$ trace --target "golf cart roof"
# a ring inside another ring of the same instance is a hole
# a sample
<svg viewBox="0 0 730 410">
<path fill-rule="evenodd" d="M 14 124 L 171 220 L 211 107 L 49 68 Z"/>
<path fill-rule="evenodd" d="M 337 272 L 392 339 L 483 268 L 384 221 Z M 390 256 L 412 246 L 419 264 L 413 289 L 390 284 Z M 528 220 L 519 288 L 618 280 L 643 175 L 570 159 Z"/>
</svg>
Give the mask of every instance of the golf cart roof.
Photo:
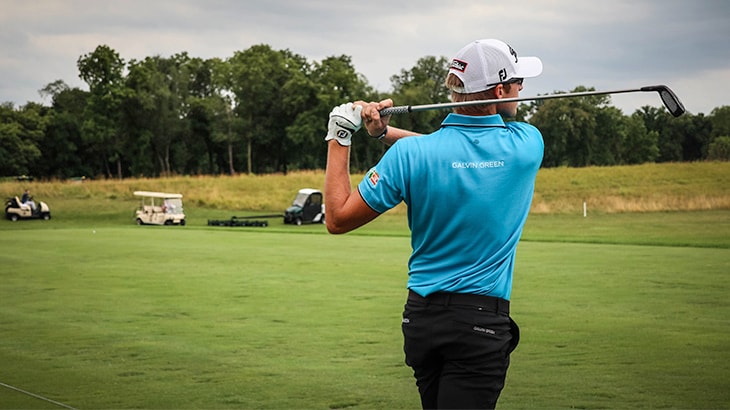
<svg viewBox="0 0 730 410">
<path fill-rule="evenodd" d="M 136 196 L 150 197 L 157 198 L 163 198 L 167 199 L 172 198 L 182 198 L 182 194 L 174 193 L 155 192 L 147 191 L 135 191 L 134 194 Z"/>
<path fill-rule="evenodd" d="M 308 195 L 313 193 L 320 192 L 318 189 L 308 188 L 303 188 L 298 191 L 298 193 Z"/>
</svg>

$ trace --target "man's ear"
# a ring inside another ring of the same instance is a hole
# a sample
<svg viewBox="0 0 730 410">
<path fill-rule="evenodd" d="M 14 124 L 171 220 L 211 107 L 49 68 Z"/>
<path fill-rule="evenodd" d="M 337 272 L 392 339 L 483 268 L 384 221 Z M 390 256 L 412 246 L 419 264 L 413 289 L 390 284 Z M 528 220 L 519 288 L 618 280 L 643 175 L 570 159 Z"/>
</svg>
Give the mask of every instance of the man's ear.
<svg viewBox="0 0 730 410">
<path fill-rule="evenodd" d="M 503 98 L 504 96 L 505 91 L 504 90 L 504 86 L 501 84 L 497 84 L 494 90 L 496 98 Z"/>
</svg>

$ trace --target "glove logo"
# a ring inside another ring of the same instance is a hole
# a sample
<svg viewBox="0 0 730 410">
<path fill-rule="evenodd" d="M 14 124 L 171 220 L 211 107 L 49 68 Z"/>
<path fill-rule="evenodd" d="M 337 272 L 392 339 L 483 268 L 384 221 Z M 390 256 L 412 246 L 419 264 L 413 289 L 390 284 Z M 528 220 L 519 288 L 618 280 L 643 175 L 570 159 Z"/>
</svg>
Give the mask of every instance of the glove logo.
<svg viewBox="0 0 730 410">
<path fill-rule="evenodd" d="M 349 131 L 342 129 L 341 129 L 337 131 L 337 138 L 340 138 L 345 139 L 349 137 L 350 133 Z"/>
</svg>

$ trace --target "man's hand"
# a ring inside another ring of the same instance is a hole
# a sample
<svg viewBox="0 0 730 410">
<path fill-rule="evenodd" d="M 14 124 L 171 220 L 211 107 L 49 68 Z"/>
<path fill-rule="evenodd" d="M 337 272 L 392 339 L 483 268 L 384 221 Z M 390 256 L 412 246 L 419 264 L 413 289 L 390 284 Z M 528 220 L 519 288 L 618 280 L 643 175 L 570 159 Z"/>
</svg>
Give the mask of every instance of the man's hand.
<svg viewBox="0 0 730 410">
<path fill-rule="evenodd" d="M 353 103 L 345 103 L 334 108 L 329 115 L 328 130 L 325 142 L 333 139 L 343 146 L 350 146 L 352 134 L 359 130 L 362 123 L 361 112 L 363 107 L 359 105 L 353 105 Z"/>
<path fill-rule="evenodd" d="M 391 116 L 381 117 L 379 111 L 385 108 L 393 106 L 393 102 L 390 98 L 379 102 L 363 103 L 364 106 L 362 114 L 368 134 L 372 137 L 378 137 L 386 130 Z"/>
</svg>

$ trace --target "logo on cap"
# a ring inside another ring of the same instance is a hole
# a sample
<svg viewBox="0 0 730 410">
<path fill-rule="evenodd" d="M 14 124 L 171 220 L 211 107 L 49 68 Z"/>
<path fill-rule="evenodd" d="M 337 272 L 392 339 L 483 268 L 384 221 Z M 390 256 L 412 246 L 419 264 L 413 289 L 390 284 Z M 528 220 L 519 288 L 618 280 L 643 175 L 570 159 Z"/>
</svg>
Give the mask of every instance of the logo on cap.
<svg viewBox="0 0 730 410">
<path fill-rule="evenodd" d="M 468 64 L 467 62 L 456 59 L 453 59 L 451 63 L 450 68 L 461 72 L 465 72 L 466 69 Z"/>
<path fill-rule="evenodd" d="M 501 83 L 502 82 L 506 80 L 507 80 L 507 72 L 506 68 L 501 68 L 503 69 L 499 70 L 498 75 Z"/>
<path fill-rule="evenodd" d="M 518 57 L 517 53 L 511 46 L 507 45 L 509 49 L 510 54 L 513 55 L 515 59 L 515 63 L 518 63 Z"/>
</svg>

